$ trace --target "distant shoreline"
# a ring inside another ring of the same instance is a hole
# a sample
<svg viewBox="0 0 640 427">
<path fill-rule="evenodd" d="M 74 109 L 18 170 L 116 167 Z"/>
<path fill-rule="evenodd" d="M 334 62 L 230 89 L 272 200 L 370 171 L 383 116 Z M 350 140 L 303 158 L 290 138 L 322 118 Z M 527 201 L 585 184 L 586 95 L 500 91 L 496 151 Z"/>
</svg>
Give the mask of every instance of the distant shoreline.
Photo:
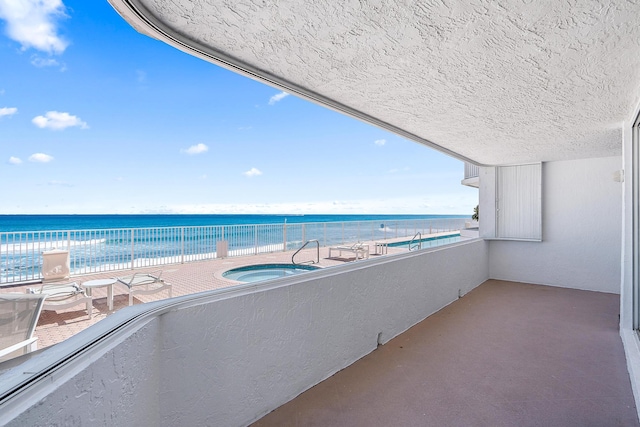
<svg viewBox="0 0 640 427">
<path fill-rule="evenodd" d="M 0 214 L 0 232 L 40 231 L 49 230 L 79 230 L 121 228 L 176 227 L 187 226 L 206 226 L 252 224 L 312 223 L 321 222 L 383 221 L 455 218 L 471 218 L 471 213 L 467 215 L 451 214 L 447 215 L 427 214 L 276 214 L 125 214 Z"/>
</svg>

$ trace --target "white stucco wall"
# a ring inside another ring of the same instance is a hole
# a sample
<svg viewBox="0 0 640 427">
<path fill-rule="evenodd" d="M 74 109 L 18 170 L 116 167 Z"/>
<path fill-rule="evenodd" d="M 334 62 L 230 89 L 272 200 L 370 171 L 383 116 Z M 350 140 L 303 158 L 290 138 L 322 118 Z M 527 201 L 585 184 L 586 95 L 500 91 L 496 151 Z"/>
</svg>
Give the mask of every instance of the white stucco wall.
<svg viewBox="0 0 640 427">
<path fill-rule="evenodd" d="M 157 346 L 159 340 L 157 319 L 153 317 L 133 328 L 126 329 L 112 338 L 96 344 L 51 372 L 39 381 L 31 385 L 17 397 L 4 402 L 0 406 L 0 425 L 13 427 L 36 426 L 76 426 L 93 425 L 116 426 L 160 426 L 160 402 L 158 397 L 161 386 L 158 371 L 160 353 Z M 5 386 L 14 378 L 27 373 L 38 372 L 92 341 L 109 329 L 141 311 L 137 306 L 127 312 L 118 312 L 63 342 L 47 349 L 24 363 L 0 376 L 0 382 Z"/>
<path fill-rule="evenodd" d="M 490 241 L 490 278 L 614 293 L 620 293 L 620 281 L 622 199 L 623 184 L 613 180 L 614 173 L 622 168 L 621 156 L 612 157 L 542 163 L 542 215 L 543 221 L 542 242 Z M 490 206 L 493 202 L 485 199 L 481 193 L 481 206 Z"/>
<path fill-rule="evenodd" d="M 207 425 L 240 426 L 248 424 L 372 351 L 377 347 L 458 298 L 486 280 L 489 275 L 488 243 L 481 239 L 423 251 L 363 261 L 278 281 L 178 298 L 137 329 L 132 326 L 101 344 L 94 346 L 69 369 L 60 371 L 52 382 L 44 380 L 19 399 L 0 407 L 0 424 L 9 421 L 9 425 Z M 97 328 L 108 329 L 124 319 L 129 313 L 124 309 L 59 346 L 59 350 L 91 338 Z M 28 362 L 33 370 L 56 351 L 54 346 Z M 129 312 L 144 310 L 143 305 L 132 307 Z"/>
</svg>

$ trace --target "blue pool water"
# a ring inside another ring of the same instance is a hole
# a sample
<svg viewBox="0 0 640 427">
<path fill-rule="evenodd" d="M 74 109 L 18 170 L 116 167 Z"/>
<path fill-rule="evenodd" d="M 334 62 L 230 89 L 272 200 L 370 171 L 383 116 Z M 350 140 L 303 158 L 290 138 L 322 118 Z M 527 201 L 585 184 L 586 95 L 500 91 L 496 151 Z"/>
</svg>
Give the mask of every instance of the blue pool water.
<svg viewBox="0 0 640 427">
<path fill-rule="evenodd" d="M 389 243 L 388 246 L 391 247 L 402 247 L 411 245 L 413 249 L 420 241 L 422 249 L 427 248 L 434 246 L 439 246 L 445 243 L 454 243 L 460 241 L 460 234 L 453 234 L 455 235 L 439 236 L 435 237 L 425 238 L 411 242 L 410 239 L 405 241 Z"/>
<path fill-rule="evenodd" d="M 303 273 L 320 268 L 308 265 L 290 264 L 261 264 L 235 268 L 227 271 L 222 274 L 224 278 L 241 282 L 250 283 L 280 278 Z"/>
</svg>

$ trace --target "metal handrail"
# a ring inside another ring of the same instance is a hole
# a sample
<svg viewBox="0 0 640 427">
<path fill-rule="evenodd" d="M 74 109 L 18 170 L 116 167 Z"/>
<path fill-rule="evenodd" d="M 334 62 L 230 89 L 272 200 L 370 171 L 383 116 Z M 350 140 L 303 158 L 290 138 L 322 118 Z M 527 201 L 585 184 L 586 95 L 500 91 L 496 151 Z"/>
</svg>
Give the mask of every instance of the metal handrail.
<svg viewBox="0 0 640 427">
<path fill-rule="evenodd" d="M 317 239 L 313 239 L 307 241 L 293 254 L 291 259 L 292 263 L 292 264 L 296 265 L 297 264 L 294 260 L 295 255 L 297 254 L 305 248 L 308 244 L 312 243 L 316 243 L 317 249 L 317 261 L 311 261 L 311 263 L 319 263 L 320 255 L 319 256 L 320 245 L 318 240 Z"/>
<path fill-rule="evenodd" d="M 416 247 L 412 245 L 413 243 L 416 239 L 416 237 L 420 237 L 419 238 L 417 245 L 417 249 L 421 249 L 422 245 L 422 236 L 421 232 L 417 232 L 410 241 L 409 244 L 409 251 L 411 251 Z"/>
</svg>

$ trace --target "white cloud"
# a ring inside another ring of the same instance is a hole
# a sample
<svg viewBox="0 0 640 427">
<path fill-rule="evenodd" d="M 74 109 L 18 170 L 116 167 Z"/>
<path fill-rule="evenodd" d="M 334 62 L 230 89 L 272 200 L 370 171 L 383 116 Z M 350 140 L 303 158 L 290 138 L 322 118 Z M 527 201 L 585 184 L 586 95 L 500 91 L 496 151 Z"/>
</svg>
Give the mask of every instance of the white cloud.
<svg viewBox="0 0 640 427">
<path fill-rule="evenodd" d="M 389 173 L 393 174 L 402 171 L 406 172 L 410 170 L 410 168 L 409 167 L 405 167 L 401 169 L 395 168 L 390 169 L 388 172 Z"/>
<path fill-rule="evenodd" d="M 21 44 L 23 50 L 32 48 L 52 54 L 61 54 L 65 50 L 69 43 L 58 34 L 58 19 L 66 17 L 65 7 L 61 0 L 0 0 L 0 18 L 6 21 L 6 32 L 9 37 Z"/>
<path fill-rule="evenodd" d="M 10 116 L 18 112 L 17 108 L 13 107 L 9 108 L 10 107 L 2 107 L 4 108 L 0 108 L 0 118 L 4 116 Z"/>
<path fill-rule="evenodd" d="M 37 126 L 41 128 L 48 128 L 54 130 L 62 130 L 68 127 L 79 127 L 82 129 L 87 129 L 88 127 L 87 123 L 81 120 L 79 117 L 71 115 L 67 112 L 49 111 L 43 116 L 38 116 L 32 119 L 32 122 Z"/>
<path fill-rule="evenodd" d="M 72 187 L 73 185 L 64 181 L 61 181 L 53 180 L 48 182 L 48 185 L 53 186 L 59 186 L 68 187 Z"/>
<path fill-rule="evenodd" d="M 38 55 L 33 55 L 31 58 L 31 64 L 39 68 L 50 67 L 58 67 L 59 65 L 61 71 L 66 71 L 66 65 L 62 64 L 58 60 L 51 58 L 43 58 Z"/>
<path fill-rule="evenodd" d="M 29 161 L 34 162 L 43 163 L 47 163 L 55 159 L 51 156 L 47 154 L 43 153 L 34 153 L 29 157 Z"/>
<path fill-rule="evenodd" d="M 8 161 L 9 163 L 14 165 L 18 165 L 22 163 L 22 160 L 19 158 L 12 156 L 11 156 Z"/>
<path fill-rule="evenodd" d="M 283 91 L 271 97 L 268 103 L 269 105 L 273 105 L 289 95 L 289 94 Z"/>
<path fill-rule="evenodd" d="M 244 175 L 251 178 L 252 177 L 262 175 L 262 172 L 258 169 L 254 167 L 249 170 L 245 172 L 243 172 Z"/>
<path fill-rule="evenodd" d="M 384 139 L 379 139 L 374 141 L 374 144 L 378 146 L 384 146 L 386 144 L 386 140 Z"/>
<path fill-rule="evenodd" d="M 190 155 L 194 155 L 203 153 L 208 151 L 209 150 L 208 146 L 202 143 L 199 143 L 199 144 L 191 146 L 187 149 L 183 149 L 180 151 Z"/>
</svg>

